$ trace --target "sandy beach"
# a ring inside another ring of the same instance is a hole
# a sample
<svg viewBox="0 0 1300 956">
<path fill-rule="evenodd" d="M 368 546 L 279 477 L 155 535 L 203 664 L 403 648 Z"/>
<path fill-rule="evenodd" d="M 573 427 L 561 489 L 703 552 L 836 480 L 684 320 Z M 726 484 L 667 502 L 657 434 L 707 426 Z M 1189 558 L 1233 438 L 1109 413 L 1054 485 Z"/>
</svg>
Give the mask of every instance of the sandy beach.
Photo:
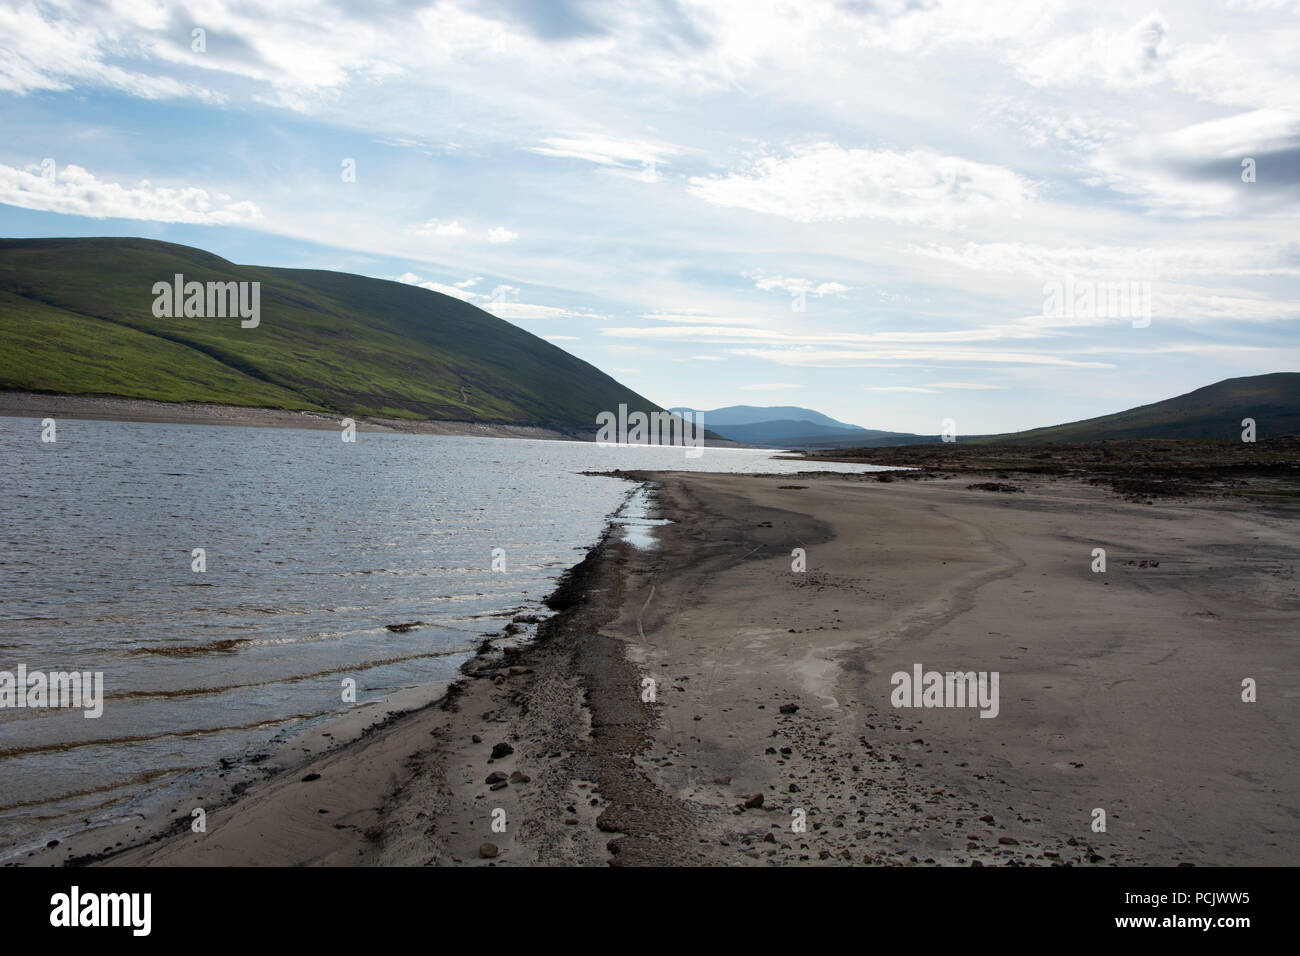
<svg viewBox="0 0 1300 956">
<path fill-rule="evenodd" d="M 351 742 L 316 741 L 296 757 L 282 753 L 234 788 L 207 801 L 207 833 L 188 830 L 188 804 L 172 807 L 173 835 L 130 848 L 131 838 L 99 832 L 29 859 L 117 864 L 696 865 L 1221 865 L 1294 863 L 1300 840 L 1300 697 L 1296 649 L 1296 505 L 1219 498 L 1135 503 L 1081 481 L 1016 476 L 1017 494 L 983 490 L 953 480 L 881 481 L 876 476 L 653 474 L 665 525 L 654 548 L 642 551 L 611 535 L 565 578 L 536 643 L 503 652 L 485 649 L 444 699 L 388 718 Z M 894 707 L 891 674 L 924 670 L 999 673 L 997 716 L 969 707 Z M 1242 702 L 1244 678 L 1257 682 L 1258 701 Z M 806 572 L 791 570 L 795 547 L 806 551 Z M 1097 547 L 1106 549 L 1106 572 L 1092 571 Z"/>
</svg>

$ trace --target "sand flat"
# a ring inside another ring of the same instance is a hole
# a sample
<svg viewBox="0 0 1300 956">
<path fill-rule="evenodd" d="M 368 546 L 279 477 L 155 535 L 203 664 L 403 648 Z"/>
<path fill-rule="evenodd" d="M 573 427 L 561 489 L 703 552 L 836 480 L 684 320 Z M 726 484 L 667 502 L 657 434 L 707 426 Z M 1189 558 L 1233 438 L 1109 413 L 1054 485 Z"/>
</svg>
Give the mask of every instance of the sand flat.
<svg viewBox="0 0 1300 956">
<path fill-rule="evenodd" d="M 963 481 L 878 482 L 873 477 L 670 474 L 654 476 L 667 525 L 657 530 L 658 548 L 641 551 L 611 537 L 571 574 L 541 640 L 522 651 L 484 657 L 448 701 L 399 717 L 361 740 L 289 767 L 211 817 L 208 833 L 164 840 L 110 859 L 123 863 L 688 864 L 1212 865 L 1294 863 L 1300 842 L 1300 669 L 1295 506 L 1213 498 L 1137 505 L 1076 481 L 1022 482 L 1023 494 L 968 490 Z M 999 714 L 983 719 L 975 708 L 894 708 L 889 676 L 920 664 L 927 670 L 998 671 Z M 493 791 L 485 779 L 495 770 L 529 777 Z M 1241 702 L 1241 680 L 1258 681 L 1258 703 Z M 1094 547 L 1107 550 L 1107 572 L 1091 571 Z M 790 570 L 795 547 L 807 551 L 807 572 Z M 1092 829 L 1096 807 L 1106 811 L 1106 831 Z M 505 833 L 492 830 L 493 811 L 505 811 Z M 513 752 L 493 761 L 490 748 L 501 741 Z M 655 680 L 655 701 L 643 701 L 647 676 Z"/>
</svg>

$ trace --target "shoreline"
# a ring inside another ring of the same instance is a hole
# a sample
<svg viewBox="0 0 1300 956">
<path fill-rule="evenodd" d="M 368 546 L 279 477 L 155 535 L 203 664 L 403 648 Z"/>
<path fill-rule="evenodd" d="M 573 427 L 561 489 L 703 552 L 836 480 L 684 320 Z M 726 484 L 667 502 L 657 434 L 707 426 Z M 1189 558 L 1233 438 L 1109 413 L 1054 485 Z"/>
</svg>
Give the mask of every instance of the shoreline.
<svg viewBox="0 0 1300 956">
<path fill-rule="evenodd" d="M 338 431 L 344 415 L 318 411 L 278 409 L 188 402 L 170 402 L 109 396 L 53 394 L 0 390 L 0 416 L 40 419 L 48 417 L 78 420 L 167 424 L 281 428 Z M 404 419 L 358 416 L 354 418 L 357 431 L 452 437 L 486 437 L 595 443 L 598 433 L 594 424 L 588 431 L 536 425 L 446 420 Z M 750 448 L 738 442 L 709 438 L 704 440 L 705 448 Z M 760 449 L 775 455 L 779 450 Z"/>
<path fill-rule="evenodd" d="M 0 391 L 0 416 L 34 418 L 52 417 L 79 420 L 175 424 L 339 430 L 343 414 L 198 403 L 176 403 L 107 396 L 86 396 L 9 391 Z M 453 421 L 415 420 L 357 417 L 357 431 L 367 431 L 460 437 L 488 437 L 575 441 L 587 440 L 568 432 L 540 426 Z"/>
<path fill-rule="evenodd" d="M 1294 677 L 1289 631 L 1300 601 L 1295 582 L 1294 504 L 1227 500 L 1134 504 L 1076 479 L 1015 474 L 1023 494 L 999 494 L 939 478 L 899 482 L 871 475 L 806 474 L 774 476 L 625 472 L 618 476 L 652 484 L 663 525 L 648 551 L 619 540 L 613 526 L 546 600 L 553 612 L 531 643 L 505 650 L 482 646 L 443 699 L 386 719 L 357 739 L 287 765 L 208 814 L 208 829 L 113 853 L 107 865 L 996 865 L 1083 866 L 1287 864 L 1300 839 L 1286 796 L 1300 790 L 1299 702 L 1276 689 Z M 972 709 L 893 708 L 890 675 L 913 667 L 1001 672 L 1001 711 L 989 721 Z M 1253 705 L 1238 700 L 1242 675 L 1275 688 Z M 1088 571 L 1092 546 L 1106 546 L 1112 563 L 1104 575 Z M 790 551 L 805 548 L 807 572 L 792 573 Z M 1092 829 L 1097 807 L 1107 811 L 1107 831 Z M 656 700 L 643 700 L 646 677 L 655 679 Z M 806 832 L 791 829 L 797 810 L 805 814 Z M 493 830 L 494 811 L 504 812 L 504 833 Z"/>
</svg>

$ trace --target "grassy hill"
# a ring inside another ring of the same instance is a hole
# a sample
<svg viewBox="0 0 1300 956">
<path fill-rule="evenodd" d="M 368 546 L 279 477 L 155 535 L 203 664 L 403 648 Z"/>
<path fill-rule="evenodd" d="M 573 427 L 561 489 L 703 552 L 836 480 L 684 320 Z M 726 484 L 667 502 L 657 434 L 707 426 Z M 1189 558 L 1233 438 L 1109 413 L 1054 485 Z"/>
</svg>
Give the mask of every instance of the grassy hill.
<svg viewBox="0 0 1300 956">
<path fill-rule="evenodd" d="M 0 238 L 0 389 L 324 411 L 362 416 L 540 425 L 567 430 L 594 430 L 597 412 L 627 406 L 653 412 L 660 408 L 589 364 L 543 340 L 461 300 L 409 285 L 336 272 L 243 266 L 191 247 L 144 239 L 92 238 L 17 240 Z M 241 328 L 239 318 L 156 318 L 152 286 L 179 273 L 188 281 L 260 281 L 261 317 L 257 328 Z"/>
<path fill-rule="evenodd" d="M 1022 444 L 1152 438 L 1240 440 L 1243 418 L 1254 418 L 1257 438 L 1300 434 L 1300 372 L 1281 372 L 1226 380 L 1170 399 L 1112 414 L 1071 423 L 1020 432 L 961 440 L 970 444 Z"/>
</svg>

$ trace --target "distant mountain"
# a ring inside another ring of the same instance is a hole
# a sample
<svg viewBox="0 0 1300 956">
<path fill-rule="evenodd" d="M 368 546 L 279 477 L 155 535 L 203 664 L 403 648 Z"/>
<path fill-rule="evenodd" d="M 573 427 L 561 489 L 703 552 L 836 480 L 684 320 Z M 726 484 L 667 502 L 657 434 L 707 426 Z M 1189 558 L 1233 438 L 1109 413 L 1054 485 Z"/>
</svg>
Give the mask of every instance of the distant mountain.
<svg viewBox="0 0 1300 956">
<path fill-rule="evenodd" d="M 701 414 L 707 429 L 734 441 L 761 447 L 796 448 L 859 446 L 881 439 L 896 437 L 899 433 L 867 429 L 838 421 L 814 410 L 792 406 L 759 407 L 755 406 L 730 406 L 712 410 L 697 410 L 678 406 L 670 410 L 679 414 L 690 412 Z M 905 436 L 915 440 L 920 436 Z"/>
<path fill-rule="evenodd" d="M 779 406 L 765 407 L 738 405 L 703 411 L 705 427 L 736 425 L 748 425 L 781 421 L 798 421 L 831 428 L 855 430 L 858 426 L 840 422 L 814 410 L 792 406 Z M 669 410 L 676 413 L 701 411 L 684 407 L 676 407 Z"/>
<path fill-rule="evenodd" d="M 704 423 L 709 429 L 737 442 L 770 447 L 808 448 L 815 447 L 837 447 L 842 443 L 861 445 L 868 442 L 887 438 L 898 437 L 919 440 L 921 436 L 903 436 L 896 433 L 874 430 L 824 426 L 804 421 L 774 421 L 743 425 L 715 425 L 705 412 Z"/>
<path fill-rule="evenodd" d="M 1066 424 L 1006 434 L 967 439 L 971 443 L 987 444 L 1094 441 L 1112 439 L 1160 438 L 1241 440 L 1242 419 L 1254 418 L 1257 438 L 1300 434 L 1300 372 L 1281 372 L 1262 375 L 1228 379 L 1173 398 L 1112 414 Z"/>
<path fill-rule="evenodd" d="M 133 237 L 23 240 L 0 239 L 0 389 L 322 411 L 362 416 L 539 425 L 571 432 L 595 432 L 597 413 L 628 405 L 631 410 L 659 411 L 659 407 L 589 364 L 535 336 L 461 300 L 407 284 L 336 272 L 237 265 L 200 249 Z M 242 328 L 240 318 L 158 317 L 155 313 L 154 283 L 171 283 L 177 273 L 200 283 L 260 282 L 260 322 Z"/>
</svg>

